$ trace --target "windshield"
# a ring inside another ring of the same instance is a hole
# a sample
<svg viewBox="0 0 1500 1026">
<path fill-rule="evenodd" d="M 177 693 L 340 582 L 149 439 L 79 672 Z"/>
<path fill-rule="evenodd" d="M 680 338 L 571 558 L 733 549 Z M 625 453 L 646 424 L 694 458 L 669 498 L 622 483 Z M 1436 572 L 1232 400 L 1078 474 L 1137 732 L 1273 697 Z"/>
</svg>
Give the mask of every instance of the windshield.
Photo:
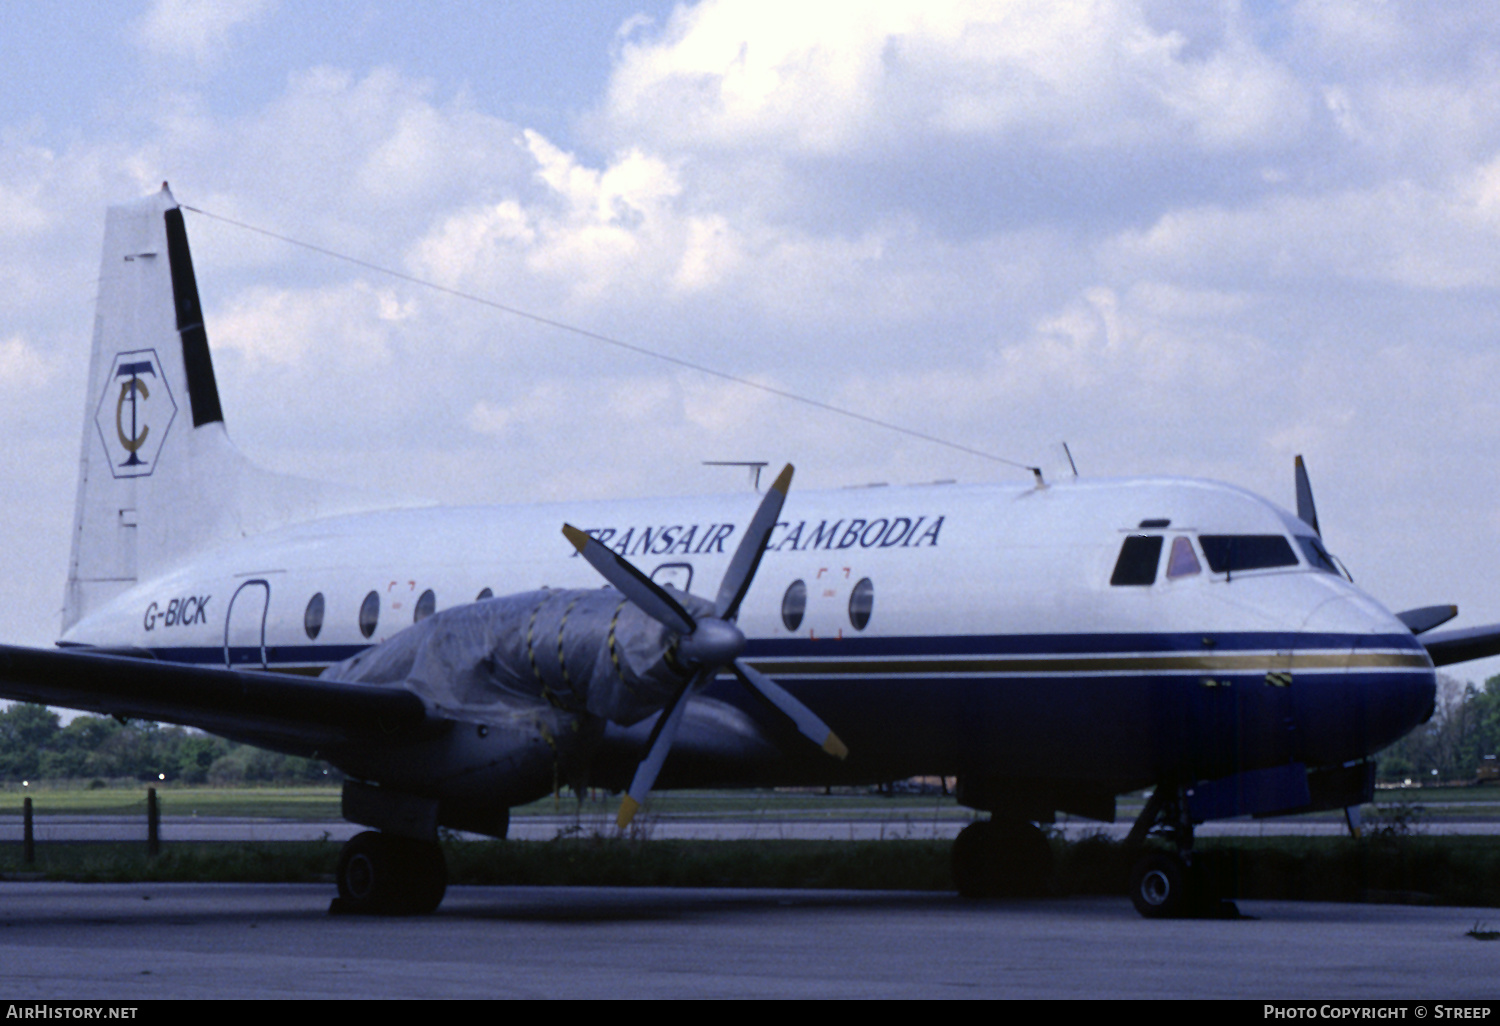
<svg viewBox="0 0 1500 1026">
<path fill-rule="evenodd" d="M 1332 557 L 1317 538 L 1309 536 L 1298 536 L 1297 540 L 1309 565 L 1317 569 L 1340 576 L 1340 571 Z"/>
<path fill-rule="evenodd" d="M 1199 541 L 1211 570 L 1219 573 L 1292 566 L 1297 566 L 1299 562 L 1288 540 L 1282 535 L 1200 535 Z"/>
</svg>

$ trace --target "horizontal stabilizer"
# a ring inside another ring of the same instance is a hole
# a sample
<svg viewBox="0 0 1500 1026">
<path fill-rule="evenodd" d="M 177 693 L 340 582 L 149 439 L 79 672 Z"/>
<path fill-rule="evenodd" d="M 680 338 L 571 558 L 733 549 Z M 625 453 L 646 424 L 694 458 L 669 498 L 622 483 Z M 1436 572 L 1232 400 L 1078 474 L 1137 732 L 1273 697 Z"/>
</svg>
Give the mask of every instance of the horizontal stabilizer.
<svg viewBox="0 0 1500 1026">
<path fill-rule="evenodd" d="M 1403 611 L 1395 614 L 1414 634 L 1422 634 L 1458 616 L 1458 606 L 1449 604 L 1425 607 Z"/>
<path fill-rule="evenodd" d="M 271 673 L 187 665 L 71 649 L 62 651 L 0 646 L 0 697 L 129 718 L 176 723 L 286 751 L 310 751 L 377 738 L 388 740 L 417 732 L 429 718 L 423 699 L 405 688 L 349 684 Z"/>
<path fill-rule="evenodd" d="M 1438 632 L 1424 637 L 1421 642 L 1427 650 L 1435 666 L 1442 666 L 1500 654 L 1500 623 L 1459 630 Z"/>
</svg>

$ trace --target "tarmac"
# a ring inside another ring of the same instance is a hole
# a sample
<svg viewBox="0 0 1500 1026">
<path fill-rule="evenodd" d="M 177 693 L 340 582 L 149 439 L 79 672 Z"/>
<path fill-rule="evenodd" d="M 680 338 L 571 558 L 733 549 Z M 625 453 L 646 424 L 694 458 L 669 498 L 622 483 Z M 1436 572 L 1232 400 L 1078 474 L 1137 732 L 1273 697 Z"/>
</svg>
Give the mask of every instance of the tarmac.
<svg viewBox="0 0 1500 1026">
<path fill-rule="evenodd" d="M 1500 944 L 1470 936 L 1500 922 L 1500 910 L 1245 901 L 1240 920 L 1147 921 L 1122 897 L 974 903 L 931 893 L 621 888 L 454 887 L 435 916 L 405 919 L 328 916 L 329 885 L 119 884 L 0 882 L 0 996 L 9 1002 L 251 998 L 908 998 L 1235 998 L 1253 1000 L 1427 1002 L 1489 1003 L 1500 999 Z"/>
</svg>

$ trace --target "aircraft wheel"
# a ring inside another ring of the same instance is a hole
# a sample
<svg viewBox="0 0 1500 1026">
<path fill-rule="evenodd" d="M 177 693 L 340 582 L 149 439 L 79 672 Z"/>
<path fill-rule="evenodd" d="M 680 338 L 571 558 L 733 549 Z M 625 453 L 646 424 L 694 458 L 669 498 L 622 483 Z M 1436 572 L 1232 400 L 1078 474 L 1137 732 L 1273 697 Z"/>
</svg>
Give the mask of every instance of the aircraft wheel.
<svg viewBox="0 0 1500 1026">
<path fill-rule="evenodd" d="M 329 911 L 347 914 L 400 915 L 429 914 L 438 907 L 446 891 L 446 870 L 442 852 L 438 845 L 367 830 L 353 837 L 342 849 L 337 872 L 339 896 Z"/>
<path fill-rule="evenodd" d="M 433 913 L 442 902 L 446 891 L 446 865 L 442 848 L 436 843 L 427 843 L 397 838 L 407 846 L 406 859 L 407 880 L 405 910 L 406 914 L 425 915 Z"/>
<path fill-rule="evenodd" d="M 990 823 L 977 820 L 965 827 L 955 839 L 951 852 L 952 875 L 959 895 L 966 898 L 980 898 L 989 897 L 990 884 L 989 875 L 987 871 L 993 846 L 990 839 Z"/>
<path fill-rule="evenodd" d="M 1045 892 L 1052 871 L 1052 851 L 1045 835 L 1034 825 L 1019 821 L 992 820 L 970 823 L 955 840 L 952 852 L 952 870 L 955 884 L 961 896 L 969 898 L 1036 896 Z"/>
<path fill-rule="evenodd" d="M 1138 913 L 1147 918 L 1176 918 L 1190 914 L 1195 905 L 1191 895 L 1192 883 L 1188 869 L 1180 856 L 1169 852 L 1150 852 L 1138 860 L 1132 871 L 1130 882 L 1130 894 L 1132 902 Z"/>
</svg>

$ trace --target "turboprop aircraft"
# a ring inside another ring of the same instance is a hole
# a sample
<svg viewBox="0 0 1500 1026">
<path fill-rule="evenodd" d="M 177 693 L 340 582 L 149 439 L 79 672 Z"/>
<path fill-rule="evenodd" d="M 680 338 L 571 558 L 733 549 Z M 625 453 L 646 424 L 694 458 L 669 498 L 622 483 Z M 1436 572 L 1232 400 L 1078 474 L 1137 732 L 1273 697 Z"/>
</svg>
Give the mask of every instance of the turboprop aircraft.
<svg viewBox="0 0 1500 1026">
<path fill-rule="evenodd" d="M 505 836 L 510 808 L 571 785 L 623 790 L 622 826 L 653 787 L 814 785 L 883 782 L 922 774 L 956 776 L 960 803 L 991 815 L 968 826 L 953 846 L 955 882 L 970 896 L 1024 891 L 1048 870 L 1049 848 L 1039 828 L 1059 812 L 1112 821 L 1117 794 L 1155 787 L 1131 839 L 1159 833 L 1172 844 L 1146 848 L 1131 882 L 1134 904 L 1147 916 L 1188 914 L 1213 902 L 1192 847 L 1194 824 L 1217 818 L 1351 807 L 1372 797 L 1375 753 L 1430 716 L 1436 665 L 1500 653 L 1500 626 L 1433 634 L 1452 606 L 1393 614 L 1355 587 L 1323 546 L 1305 468 L 1296 463 L 1297 514 L 1228 484 L 1173 478 L 874 488 L 800 494 L 787 466 L 754 510 L 741 496 L 474 508 L 376 508 L 368 499 L 257 469 L 228 440 L 180 207 L 166 190 L 108 211 L 60 649 L 0 648 L 0 696 L 195 727 L 266 748 L 325 759 L 344 771 L 343 815 L 372 829 L 350 840 L 341 854 L 335 911 L 430 913 L 447 886 L 438 827 Z"/>
</svg>

